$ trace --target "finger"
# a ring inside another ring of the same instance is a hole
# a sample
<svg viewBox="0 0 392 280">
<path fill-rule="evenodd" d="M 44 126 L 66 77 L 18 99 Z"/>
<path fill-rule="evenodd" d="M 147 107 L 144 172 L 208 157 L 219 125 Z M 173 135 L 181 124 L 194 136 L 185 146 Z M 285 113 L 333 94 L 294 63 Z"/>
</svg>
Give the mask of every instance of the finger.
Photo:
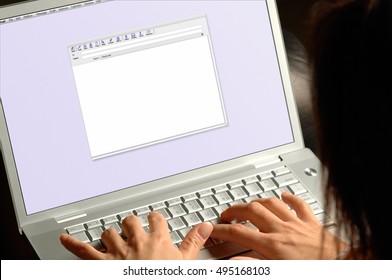
<svg viewBox="0 0 392 280">
<path fill-rule="evenodd" d="M 123 239 L 114 228 L 109 228 L 103 232 L 101 236 L 101 241 L 108 252 L 113 252 L 121 250 L 124 246 L 125 242 Z"/>
<path fill-rule="evenodd" d="M 232 260 L 261 260 L 256 258 L 251 257 L 241 256 L 236 256 L 229 259 Z"/>
<path fill-rule="evenodd" d="M 317 219 L 313 213 L 310 207 L 304 200 L 297 196 L 293 195 L 289 193 L 282 193 L 282 200 L 286 203 L 290 205 L 295 211 L 297 215 L 298 218 L 304 221 L 317 221 Z"/>
<path fill-rule="evenodd" d="M 183 255 L 183 258 L 186 259 L 190 260 L 191 259 L 195 259 L 197 255 L 209 237 L 213 229 L 213 225 L 211 223 L 208 222 L 199 224 L 192 229 L 186 236 L 182 242 L 179 248 L 179 249 Z"/>
<path fill-rule="evenodd" d="M 154 233 L 163 234 L 168 234 L 168 226 L 167 222 L 163 216 L 163 215 L 158 212 L 151 212 L 148 217 L 149 225 L 150 229 L 150 233 L 156 234 Z"/>
<path fill-rule="evenodd" d="M 123 221 L 121 226 L 123 235 L 126 237 L 128 242 L 133 242 L 141 237 L 147 235 L 142 227 L 140 220 L 136 217 L 136 216 L 133 215 L 126 217 Z"/>
<path fill-rule="evenodd" d="M 267 248 L 268 244 L 266 243 L 265 238 L 266 234 L 249 228 L 241 224 L 217 224 L 216 223 L 210 237 L 222 240 L 229 241 L 237 243 L 245 248 L 253 250 L 263 255 L 262 248 Z"/>
<path fill-rule="evenodd" d="M 262 198 L 264 199 L 259 199 L 255 200 L 255 202 L 259 202 L 261 204 L 265 207 L 282 220 L 285 221 L 293 220 L 296 217 L 290 209 L 286 203 L 277 198 Z"/>
<path fill-rule="evenodd" d="M 61 234 L 60 237 L 60 241 L 65 248 L 81 259 L 105 259 L 105 254 L 96 250 L 95 248 L 90 245 L 79 240 L 67 234 Z"/>
<path fill-rule="evenodd" d="M 263 205 L 256 201 L 253 201 L 248 203 L 234 205 L 225 210 L 221 215 L 221 219 L 227 222 L 231 222 L 235 220 L 250 221 L 254 225 L 261 231 L 265 232 L 272 231 L 277 225 L 282 223 L 282 220 L 281 220 Z"/>
</svg>

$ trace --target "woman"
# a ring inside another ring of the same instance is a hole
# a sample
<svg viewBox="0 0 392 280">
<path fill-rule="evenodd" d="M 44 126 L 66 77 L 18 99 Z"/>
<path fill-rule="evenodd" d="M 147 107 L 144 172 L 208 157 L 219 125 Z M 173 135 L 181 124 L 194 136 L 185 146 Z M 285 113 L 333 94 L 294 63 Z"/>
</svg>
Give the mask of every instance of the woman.
<svg viewBox="0 0 392 280">
<path fill-rule="evenodd" d="M 341 233 L 347 235 L 344 242 L 321 226 L 305 202 L 299 198 L 287 193 L 282 195 L 282 201 L 275 199 L 262 199 L 246 204 L 232 206 L 222 213 L 221 218 L 226 221 L 239 220 L 250 220 L 260 231 L 255 231 L 238 224 L 221 224 L 213 226 L 207 223 L 200 224 L 190 232 L 178 250 L 172 245 L 165 220 L 159 213 L 153 213 L 149 216 L 151 235 L 145 234 L 136 217 L 128 217 L 122 225 L 127 236 L 134 236 L 126 242 L 113 230 L 103 232 L 102 239 L 108 249 L 106 253 L 102 253 L 66 235 L 60 237 L 62 244 L 81 258 L 180 259 L 195 258 L 208 236 L 240 243 L 269 259 L 392 259 L 392 247 L 385 224 L 389 217 L 389 204 L 392 197 L 392 190 L 383 173 L 392 170 L 391 136 L 387 132 L 392 119 L 391 99 L 387 96 L 390 92 L 388 68 L 391 64 L 392 0 L 343 0 L 323 2 L 314 7 L 312 21 L 312 42 L 309 48 L 312 67 L 312 91 L 320 158 L 325 168 L 324 176 L 326 204 L 327 210 L 336 209 L 335 220 Z M 286 204 L 290 205 L 296 212 L 296 216 L 289 211 Z"/>
<path fill-rule="evenodd" d="M 313 9 L 313 30 L 310 51 L 312 67 L 312 82 L 313 104 L 316 120 L 316 129 L 319 142 L 319 156 L 325 168 L 325 192 L 327 207 L 336 209 L 336 220 L 340 230 L 346 234 L 349 243 L 344 243 L 326 232 L 321 240 L 311 239 L 320 235 L 311 214 L 299 205 L 299 220 L 293 219 L 283 222 L 287 211 L 278 208 L 278 202 L 265 201 L 253 206 L 247 205 L 233 207 L 221 215 L 229 221 L 235 218 L 259 216 L 253 219 L 260 224 L 268 225 L 267 221 L 274 219 L 278 221 L 276 228 L 262 228 L 261 232 L 268 232 L 258 237 L 258 243 L 253 247 L 245 242 L 245 235 L 251 236 L 223 225 L 218 225 L 212 235 L 227 239 L 231 236 L 242 235 L 244 244 L 270 258 L 294 258 L 299 259 L 332 258 L 379 259 L 392 259 L 392 249 L 385 223 L 388 219 L 390 198 L 392 193 L 381 174 L 373 176 L 371 170 L 377 165 L 388 171 L 392 166 L 390 161 L 392 140 L 388 129 L 392 122 L 390 77 L 390 71 L 386 70 L 391 64 L 392 36 L 392 0 L 351 0 L 347 1 L 321 2 Z M 287 196 L 282 199 L 293 206 L 300 202 L 293 197 Z M 265 208 L 270 210 L 264 219 L 262 212 Z"/>
</svg>

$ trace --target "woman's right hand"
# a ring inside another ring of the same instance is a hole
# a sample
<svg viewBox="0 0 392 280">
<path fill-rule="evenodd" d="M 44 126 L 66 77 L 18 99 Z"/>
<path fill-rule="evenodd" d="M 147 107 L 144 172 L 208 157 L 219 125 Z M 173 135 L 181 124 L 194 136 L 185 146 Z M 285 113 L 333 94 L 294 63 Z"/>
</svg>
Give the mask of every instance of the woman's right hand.
<svg viewBox="0 0 392 280">
<path fill-rule="evenodd" d="M 321 225 L 307 203 L 297 196 L 287 193 L 282 193 L 282 201 L 276 198 L 258 199 L 249 203 L 235 205 L 225 210 L 221 215 L 221 219 L 230 224 L 219 224 L 215 225 L 211 237 L 223 240 L 235 242 L 245 247 L 255 251 L 268 259 L 334 259 L 340 251 L 349 246 L 339 239 Z M 240 223 L 231 223 L 238 221 L 250 221 L 259 231 L 250 228 Z M 288 204 L 295 212 L 289 209 Z"/>
</svg>

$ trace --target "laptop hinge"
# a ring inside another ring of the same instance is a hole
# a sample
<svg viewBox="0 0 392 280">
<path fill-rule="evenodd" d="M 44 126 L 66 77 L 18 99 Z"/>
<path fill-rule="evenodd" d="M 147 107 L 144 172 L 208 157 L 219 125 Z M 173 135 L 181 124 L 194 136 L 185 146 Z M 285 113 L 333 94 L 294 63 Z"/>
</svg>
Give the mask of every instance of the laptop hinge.
<svg viewBox="0 0 392 280">
<path fill-rule="evenodd" d="M 277 163 L 281 162 L 283 160 L 279 157 L 277 157 L 263 161 L 255 163 L 252 165 L 256 168 L 258 168 L 266 166 Z"/>
<path fill-rule="evenodd" d="M 55 219 L 57 223 L 62 223 L 77 219 L 83 217 L 87 216 L 87 213 L 77 213 L 79 214 L 64 215 L 66 216 L 56 217 Z"/>
</svg>

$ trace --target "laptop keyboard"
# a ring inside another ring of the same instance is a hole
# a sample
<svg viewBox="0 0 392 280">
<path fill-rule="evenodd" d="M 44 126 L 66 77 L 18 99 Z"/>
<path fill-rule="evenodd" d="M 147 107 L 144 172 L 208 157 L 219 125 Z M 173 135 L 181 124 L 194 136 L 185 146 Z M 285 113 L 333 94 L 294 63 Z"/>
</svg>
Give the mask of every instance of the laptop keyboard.
<svg viewBox="0 0 392 280">
<path fill-rule="evenodd" d="M 298 196 L 305 200 L 310 206 L 312 210 L 320 222 L 326 226 L 330 226 L 334 223 L 323 210 L 321 206 L 316 200 L 297 179 L 287 167 L 283 166 L 269 171 L 261 173 L 255 176 L 245 178 L 209 188 L 193 193 L 130 210 L 86 222 L 82 224 L 78 224 L 65 228 L 69 234 L 84 242 L 89 243 L 96 248 L 100 250 L 104 249 L 100 239 L 102 232 L 110 227 L 115 228 L 120 235 L 121 233 L 121 223 L 127 216 L 136 215 L 139 219 L 145 231 L 149 233 L 148 220 L 148 214 L 152 211 L 158 211 L 164 216 L 168 223 L 170 235 L 174 244 L 178 247 L 183 239 L 193 226 L 199 223 L 204 222 L 219 223 L 219 214 L 232 205 L 242 203 L 246 203 L 258 198 L 281 197 L 282 192 L 288 192 Z M 206 248 L 222 243 L 224 241 L 218 240 L 208 239 L 204 246 Z"/>
</svg>

